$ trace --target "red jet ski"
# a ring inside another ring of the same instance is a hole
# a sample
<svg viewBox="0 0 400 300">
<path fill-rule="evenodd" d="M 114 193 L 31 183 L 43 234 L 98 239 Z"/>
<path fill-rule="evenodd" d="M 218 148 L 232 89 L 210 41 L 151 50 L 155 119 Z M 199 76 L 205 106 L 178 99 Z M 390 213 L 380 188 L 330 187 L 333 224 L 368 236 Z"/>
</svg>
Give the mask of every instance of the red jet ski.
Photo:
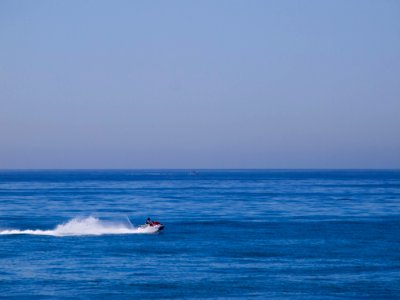
<svg viewBox="0 0 400 300">
<path fill-rule="evenodd" d="M 151 228 L 156 232 L 163 230 L 165 226 L 159 222 L 158 221 L 154 221 L 149 224 L 145 224 L 139 227 L 144 229 L 149 227 Z"/>
</svg>

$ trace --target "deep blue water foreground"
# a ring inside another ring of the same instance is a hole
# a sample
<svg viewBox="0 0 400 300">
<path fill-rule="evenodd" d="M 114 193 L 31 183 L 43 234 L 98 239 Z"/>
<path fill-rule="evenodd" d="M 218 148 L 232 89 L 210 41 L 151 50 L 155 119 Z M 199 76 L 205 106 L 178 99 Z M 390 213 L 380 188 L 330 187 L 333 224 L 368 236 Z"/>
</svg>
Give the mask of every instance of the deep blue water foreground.
<svg viewBox="0 0 400 300">
<path fill-rule="evenodd" d="M 0 298 L 28 299 L 183 299 L 344 299 L 400 299 L 400 171 L 189 171 L 0 171 Z M 166 224 L 165 231 L 159 234 L 138 234 L 135 229 L 148 215 Z M 127 234 L 115 234 L 120 230 L 129 230 Z"/>
</svg>

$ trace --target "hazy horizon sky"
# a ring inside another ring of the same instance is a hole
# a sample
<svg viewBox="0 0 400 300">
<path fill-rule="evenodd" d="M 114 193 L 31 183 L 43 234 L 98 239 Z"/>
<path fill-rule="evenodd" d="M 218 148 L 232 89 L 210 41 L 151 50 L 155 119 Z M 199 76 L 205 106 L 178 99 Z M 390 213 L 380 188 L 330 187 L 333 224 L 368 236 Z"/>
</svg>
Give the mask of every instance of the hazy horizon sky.
<svg viewBox="0 0 400 300">
<path fill-rule="evenodd" d="M 400 168 L 400 1 L 110 1 L 6 1 L 0 3 L 0 169 L 25 168 L 352 168 Z"/>
</svg>

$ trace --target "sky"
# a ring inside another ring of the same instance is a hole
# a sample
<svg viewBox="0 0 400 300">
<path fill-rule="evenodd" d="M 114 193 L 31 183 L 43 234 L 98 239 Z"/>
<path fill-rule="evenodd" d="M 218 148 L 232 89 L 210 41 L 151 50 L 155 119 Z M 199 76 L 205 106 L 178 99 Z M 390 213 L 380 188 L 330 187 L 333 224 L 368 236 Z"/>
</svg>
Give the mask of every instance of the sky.
<svg viewBox="0 0 400 300">
<path fill-rule="evenodd" d="M 182 168 L 186 169 L 205 168 L 334 168 L 400 168 L 400 0 L 358 1 L 347 0 L 323 1 L 247 1 L 144 1 L 41 1 L 1 0 L 0 5 L 0 169 Z"/>
</svg>

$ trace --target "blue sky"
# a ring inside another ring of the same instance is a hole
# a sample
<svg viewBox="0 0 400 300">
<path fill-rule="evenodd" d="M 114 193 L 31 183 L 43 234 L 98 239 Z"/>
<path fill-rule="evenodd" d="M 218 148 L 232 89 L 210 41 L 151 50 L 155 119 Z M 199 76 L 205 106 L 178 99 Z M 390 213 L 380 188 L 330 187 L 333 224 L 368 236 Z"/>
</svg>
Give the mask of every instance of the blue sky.
<svg viewBox="0 0 400 300">
<path fill-rule="evenodd" d="M 92 1 L 3 1 L 0 8 L 0 168 L 400 168 L 400 1 Z"/>
</svg>

